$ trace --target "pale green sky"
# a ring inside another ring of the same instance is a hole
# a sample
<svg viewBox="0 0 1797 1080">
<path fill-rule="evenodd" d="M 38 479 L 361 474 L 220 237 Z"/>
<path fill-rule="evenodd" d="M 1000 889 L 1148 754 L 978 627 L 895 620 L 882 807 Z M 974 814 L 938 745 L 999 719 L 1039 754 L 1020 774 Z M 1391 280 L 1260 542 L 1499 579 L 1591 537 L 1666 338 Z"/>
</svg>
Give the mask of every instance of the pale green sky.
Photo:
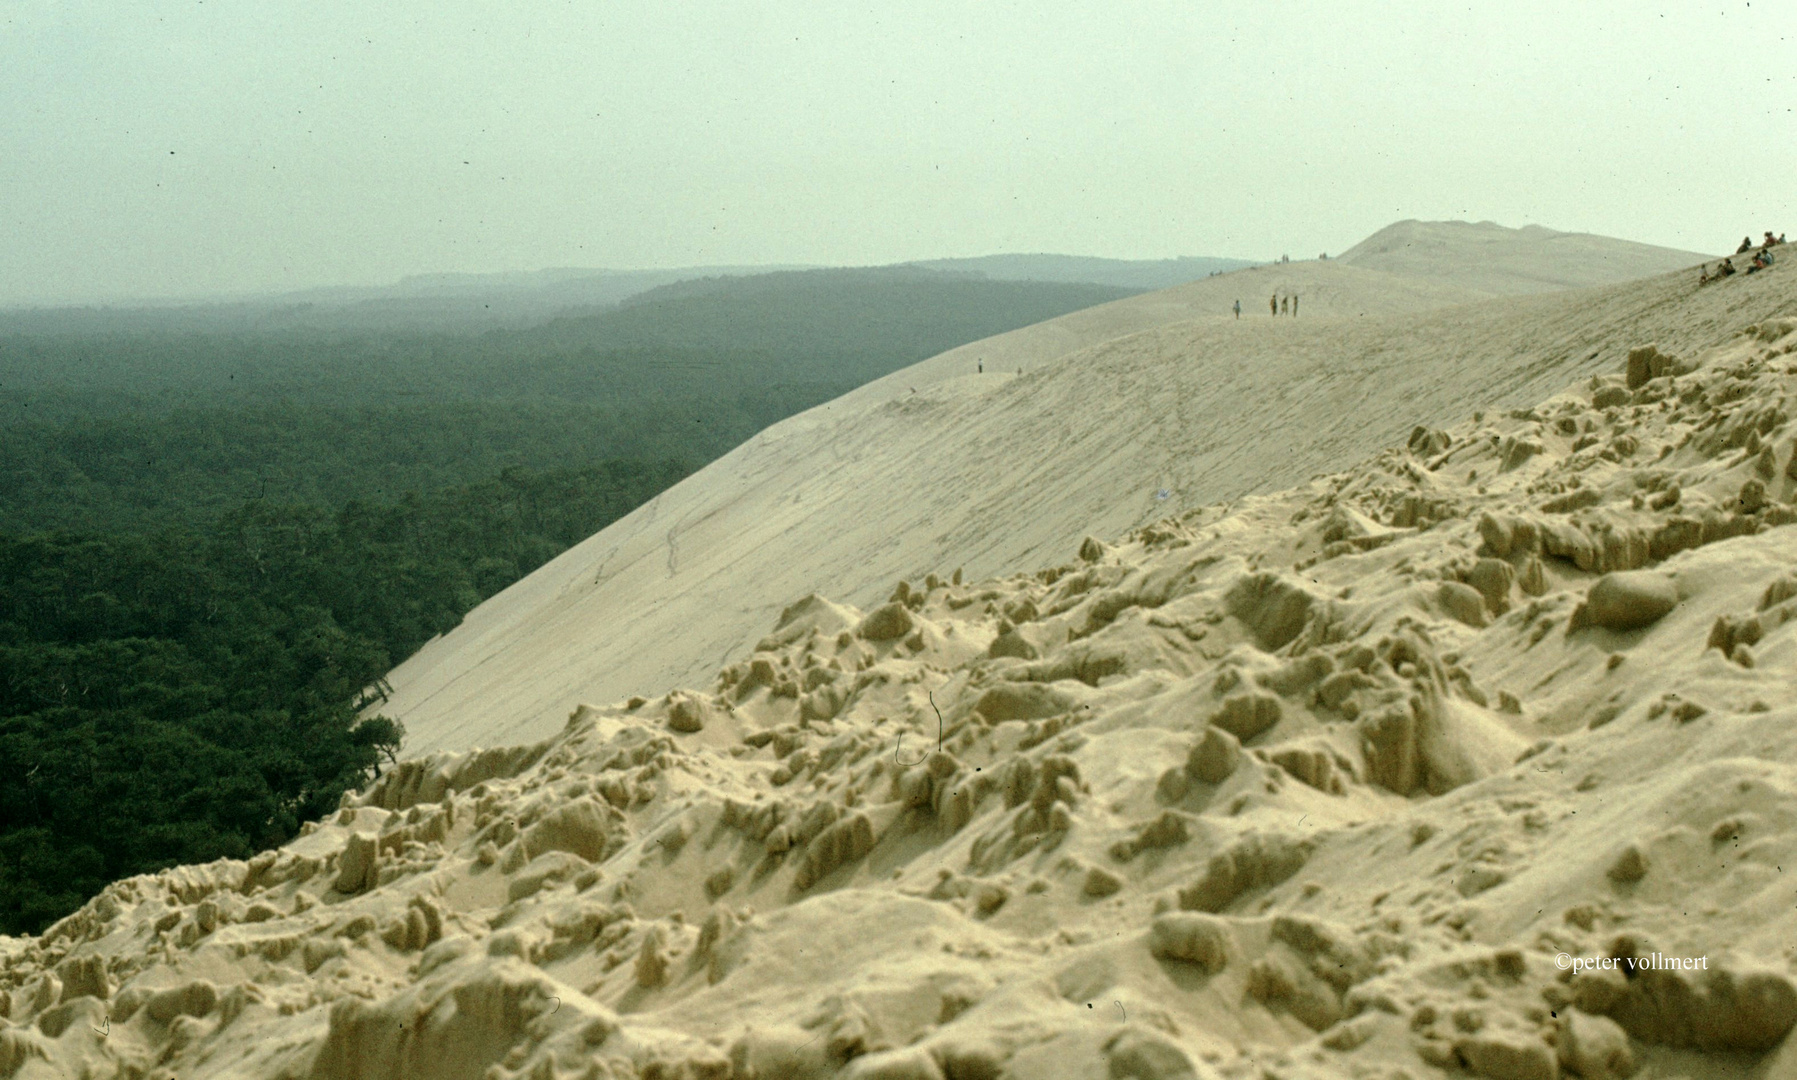
<svg viewBox="0 0 1797 1080">
<path fill-rule="evenodd" d="M 862 264 L 1007 251 L 1048 251 L 1133 258 L 1204 254 L 1259 258 L 1338 251 L 1397 218 L 1460 218 L 1595 232 L 1698 250 L 1721 250 L 1745 232 L 1791 228 L 1791 178 L 1797 174 L 1797 17 L 1771 0 L 1695 4 L 1081 3 L 638 2 L 481 4 L 460 0 L 181 0 L 0 0 L 0 304 L 206 294 L 390 281 L 408 273 L 773 262 Z"/>
</svg>

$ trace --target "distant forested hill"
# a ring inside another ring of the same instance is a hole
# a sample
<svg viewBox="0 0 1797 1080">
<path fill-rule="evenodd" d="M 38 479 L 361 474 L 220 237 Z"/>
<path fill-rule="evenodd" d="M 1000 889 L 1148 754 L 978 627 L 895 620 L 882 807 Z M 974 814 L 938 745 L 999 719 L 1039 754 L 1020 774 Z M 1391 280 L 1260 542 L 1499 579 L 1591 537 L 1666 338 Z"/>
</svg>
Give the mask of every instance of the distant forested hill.
<svg viewBox="0 0 1797 1080">
<path fill-rule="evenodd" d="M 1128 290 L 1083 284 L 992 281 L 911 269 L 801 272 L 713 280 L 645 296 L 623 307 L 480 333 L 317 329 L 219 330 L 158 310 L 139 331 L 122 315 L 36 313 L 0 318 L 0 531 L 146 529 L 167 521 L 207 521 L 248 498 L 335 505 L 477 482 L 512 466 L 543 472 L 620 457 L 705 463 L 772 422 L 950 347 L 1130 294 Z"/>
<path fill-rule="evenodd" d="M 986 278 L 1023 281 L 1087 282 L 1143 290 L 1157 290 L 1254 265 L 1253 261 L 1211 257 L 1182 257 L 1158 260 L 1124 260 L 1050 254 L 999 254 L 989 256 L 921 261 L 909 265 L 932 270 L 975 274 Z"/>
<path fill-rule="evenodd" d="M 609 310 L 471 332 L 465 322 L 419 331 L 414 308 L 399 324 L 370 326 L 366 307 L 339 323 L 279 311 L 36 312 L 0 318 L 0 933 L 37 932 L 116 878 L 175 864 L 244 856 L 287 839 L 397 751 L 402 732 L 386 719 L 359 720 L 391 667 L 479 603 L 770 423 L 947 348 L 1128 294 L 1101 286 L 1000 282 L 915 270 L 809 272 L 698 281 Z"/>
</svg>

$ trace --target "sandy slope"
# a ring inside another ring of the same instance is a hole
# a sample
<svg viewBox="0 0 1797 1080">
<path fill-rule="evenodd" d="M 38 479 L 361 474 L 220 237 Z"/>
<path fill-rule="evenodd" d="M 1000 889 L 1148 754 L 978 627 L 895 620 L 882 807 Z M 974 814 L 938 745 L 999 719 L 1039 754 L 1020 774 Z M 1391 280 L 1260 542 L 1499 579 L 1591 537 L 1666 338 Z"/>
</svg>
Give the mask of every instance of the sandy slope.
<svg viewBox="0 0 1797 1080">
<path fill-rule="evenodd" d="M 1419 275 L 1494 294 L 1534 293 L 1584 287 L 1640 278 L 1696 265 L 1712 256 L 1580 233 L 1564 233 L 1534 225 L 1512 230 L 1489 222 L 1422 222 L 1409 219 L 1384 228 L 1340 256 L 1342 263 L 1404 275 Z"/>
<path fill-rule="evenodd" d="M 1454 392 L 1461 418 L 1290 488 L 1175 513 L 978 581 L 940 566 L 879 590 L 863 611 L 814 595 L 765 622 L 759 650 L 690 688 L 576 711 L 543 743 L 409 761 L 279 852 L 127 879 L 38 938 L 0 940 L 0 1077 L 311 1078 L 318 1080 L 1241 1080 L 1621 1077 L 1764 1080 L 1797 1074 L 1797 882 L 1797 662 L 1797 277 L 1785 266 L 1692 292 L 1683 281 L 1651 281 L 1563 303 L 1543 299 L 1403 317 L 1404 336 L 1337 320 L 1332 351 L 1279 327 L 1293 400 L 1328 373 L 1397 376 L 1373 350 L 1428 336 L 1461 359 L 1407 385 L 1419 413 Z M 1038 416 L 1079 399 L 1039 372 L 980 400 L 943 383 L 923 415 L 1034 398 Z M 1581 378 L 1519 408 L 1466 410 L 1470 395 L 1550 379 L 1573 341 Z M 1027 493 L 1068 515 L 1078 470 L 1036 474 Z M 1085 364 L 1124 383 L 1127 342 Z M 918 405 L 876 406 L 889 439 Z M 1030 469 L 994 446 L 993 467 Z"/>
<path fill-rule="evenodd" d="M 1288 485 L 1389 442 L 1419 422 L 1446 423 L 1476 404 L 1527 403 L 1581 373 L 1613 366 L 1629 342 L 1660 337 L 1676 348 L 1711 332 L 1724 304 L 1684 276 L 1590 294 L 1493 300 L 1459 285 L 1330 262 L 1261 267 L 1091 309 L 942 354 L 775 426 L 486 603 L 391 674 L 394 697 L 378 708 L 406 723 L 411 753 L 535 739 L 554 731 L 576 701 L 610 701 L 702 678 L 727 659 L 744 655 L 786 603 L 812 589 L 865 605 L 895 578 L 947 566 L 980 576 L 1056 556 L 1091 531 L 1105 536 L 1183 507 Z M 1300 317 L 1268 319 L 1265 299 L 1276 292 L 1301 296 Z M 1241 294 L 1248 318 L 1222 316 Z"/>
</svg>

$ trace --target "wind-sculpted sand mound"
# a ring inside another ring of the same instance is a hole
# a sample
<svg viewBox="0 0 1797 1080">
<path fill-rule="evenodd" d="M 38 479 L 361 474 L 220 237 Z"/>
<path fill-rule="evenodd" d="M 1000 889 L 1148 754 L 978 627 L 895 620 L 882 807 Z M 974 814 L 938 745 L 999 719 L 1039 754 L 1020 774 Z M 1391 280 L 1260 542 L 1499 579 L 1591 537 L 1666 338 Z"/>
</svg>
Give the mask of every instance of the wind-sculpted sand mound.
<svg viewBox="0 0 1797 1080">
<path fill-rule="evenodd" d="M 542 744 L 409 760 L 280 851 L 122 881 L 38 938 L 0 940 L 0 1076 L 379 1078 L 1012 1080 L 1357 1077 L 1771 1077 L 1797 1070 L 1793 886 L 1781 866 L 1797 862 L 1797 423 L 1797 319 L 1761 321 L 1691 351 L 1636 340 L 1615 367 L 1539 404 L 1411 432 L 1405 445 L 1292 490 L 1186 511 L 1107 542 L 1088 537 L 1063 565 L 985 581 L 936 572 L 899 583 L 865 611 L 812 596 L 793 600 L 751 654 L 702 686 L 576 711 Z"/>
</svg>

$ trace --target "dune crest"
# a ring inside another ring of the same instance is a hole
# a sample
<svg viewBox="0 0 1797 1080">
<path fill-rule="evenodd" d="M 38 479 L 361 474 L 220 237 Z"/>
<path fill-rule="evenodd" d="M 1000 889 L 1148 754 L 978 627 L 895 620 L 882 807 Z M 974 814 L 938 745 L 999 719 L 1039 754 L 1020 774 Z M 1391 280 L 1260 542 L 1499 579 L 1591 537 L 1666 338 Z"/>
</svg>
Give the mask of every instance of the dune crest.
<svg viewBox="0 0 1797 1080">
<path fill-rule="evenodd" d="M 1585 292 L 1497 298 L 1455 282 L 1455 262 L 1483 257 L 1474 246 L 1436 258 L 1440 273 L 1408 276 L 1331 261 L 1263 266 L 1089 309 L 939 355 L 774 426 L 482 605 L 391 673 L 394 697 L 376 708 L 406 723 L 410 753 L 546 738 L 580 701 L 610 701 L 706 679 L 720 664 L 746 656 L 791 598 L 813 590 L 861 607 L 876 604 L 893 579 L 959 567 L 981 578 L 1058 557 L 1090 533 L 1104 537 L 1206 503 L 1284 488 L 1401 439 L 1414 423 L 1446 424 L 1473 409 L 1527 406 L 1570 380 L 1618 367 L 1631 343 L 1657 340 L 1673 351 L 1701 346 L 1742 313 L 1683 274 Z M 1528 255 L 1538 273 L 1567 275 L 1558 247 L 1522 238 L 1505 247 Z M 1267 300 L 1299 295 L 1299 316 L 1268 318 Z M 1229 314 L 1240 296 L 1245 317 Z"/>
<path fill-rule="evenodd" d="M 1384 228 L 1338 256 L 1345 264 L 1403 275 L 1423 275 L 1495 295 L 1527 294 L 1593 286 L 1650 276 L 1694 266 L 1714 256 L 1582 233 L 1567 233 L 1532 225 L 1513 230 L 1490 222 L 1473 223 L 1458 221 L 1427 222 L 1406 220 Z"/>
</svg>

